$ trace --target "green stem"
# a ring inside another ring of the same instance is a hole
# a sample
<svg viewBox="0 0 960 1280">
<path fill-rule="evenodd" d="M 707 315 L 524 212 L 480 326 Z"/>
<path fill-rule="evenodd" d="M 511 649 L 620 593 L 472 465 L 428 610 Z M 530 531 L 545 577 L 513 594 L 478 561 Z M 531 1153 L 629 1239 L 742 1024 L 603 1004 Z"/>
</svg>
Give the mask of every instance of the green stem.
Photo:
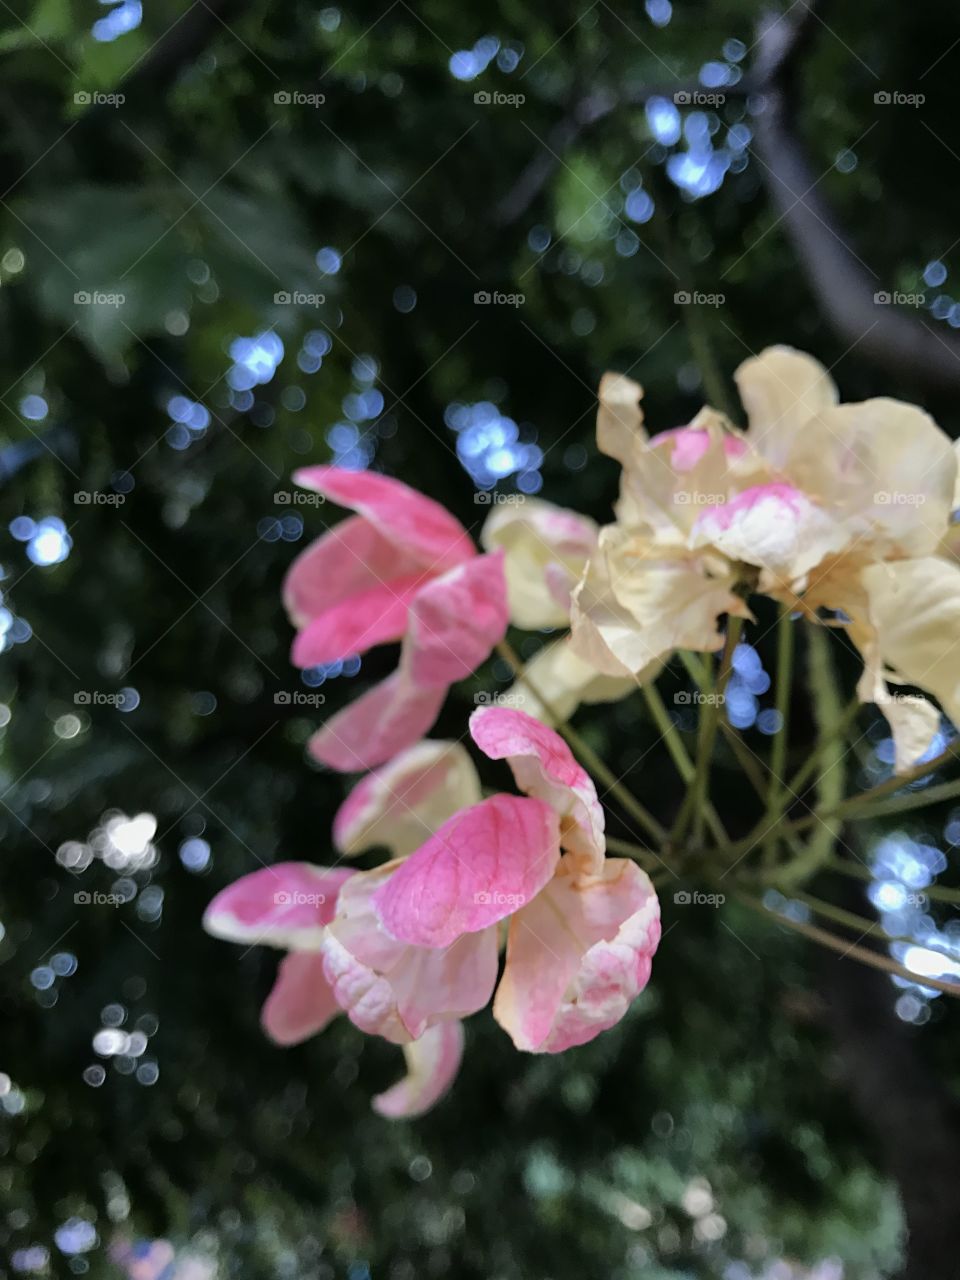
<svg viewBox="0 0 960 1280">
<path fill-rule="evenodd" d="M 742 630 L 742 617 L 728 615 L 727 632 L 714 694 L 705 696 L 709 699 L 701 714 L 695 773 L 671 837 L 672 843 L 680 842 L 692 821 L 694 842 L 698 843 L 701 838 L 705 804 L 708 798 L 709 779 L 715 742 L 725 688 L 732 672 L 732 658 Z"/>
<path fill-rule="evenodd" d="M 870 966 L 901 977 L 913 983 L 919 983 L 926 987 L 932 987 L 953 996 L 960 996 L 960 985 L 931 977 L 920 977 L 889 957 L 848 942 L 816 926 L 791 919 L 767 907 L 761 901 L 739 892 L 736 899 L 753 910 L 773 919 L 782 926 L 800 933 L 812 940 L 840 953 L 842 958 L 854 958 Z"/>
<path fill-rule="evenodd" d="M 866 881 L 872 881 L 875 877 L 874 871 L 869 866 L 842 858 L 834 856 L 826 860 L 823 865 L 825 870 L 847 875 Z M 960 889 L 937 885 L 932 885 L 920 891 L 927 897 L 934 901 L 938 901 L 950 904 L 960 905 Z"/>
<path fill-rule="evenodd" d="M 656 686 L 652 682 L 640 686 L 653 719 L 665 742 L 669 753 L 683 781 L 689 785 L 695 774 L 695 767 L 678 728 L 671 718 Z M 705 818 L 713 836 L 722 849 L 728 848 L 730 841 L 714 806 L 708 802 L 705 806 Z"/>
<path fill-rule="evenodd" d="M 777 845 L 774 817 L 784 806 L 785 781 L 783 777 L 786 765 L 789 725 L 789 709 L 794 651 L 794 631 L 789 608 L 782 604 L 777 625 L 777 663 L 775 693 L 775 709 L 778 714 L 780 723 L 771 745 L 769 789 L 767 799 L 767 813 L 774 828 L 765 845 L 764 860 L 769 865 L 775 861 Z"/>
<path fill-rule="evenodd" d="M 921 945 L 924 949 L 953 958 L 953 954 L 947 946 L 934 942 L 926 942 L 918 943 L 916 938 L 898 934 L 889 933 L 877 919 L 870 920 L 855 913 L 822 900 L 802 891 L 795 891 L 790 894 L 791 898 L 804 904 L 814 913 L 850 929 L 858 931 L 860 938 L 879 929 L 883 936 L 894 942 L 902 942 L 914 945 Z"/>
</svg>

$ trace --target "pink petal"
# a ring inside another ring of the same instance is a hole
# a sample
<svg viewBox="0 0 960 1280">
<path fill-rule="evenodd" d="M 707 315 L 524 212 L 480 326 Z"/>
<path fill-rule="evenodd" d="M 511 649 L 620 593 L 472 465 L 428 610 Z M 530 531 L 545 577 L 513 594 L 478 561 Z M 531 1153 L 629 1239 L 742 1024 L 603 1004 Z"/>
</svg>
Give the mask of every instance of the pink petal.
<svg viewBox="0 0 960 1280">
<path fill-rule="evenodd" d="M 520 789 L 550 805 L 562 818 L 561 843 L 563 848 L 582 856 L 594 870 L 599 870 L 605 853 L 604 816 L 592 781 L 558 733 L 528 714 L 512 708 L 484 707 L 474 712 L 470 720 L 470 732 L 478 747 L 491 759 L 507 759 Z"/>
<path fill-rule="evenodd" d="M 422 738 L 435 722 L 446 695 L 446 686 L 424 689 L 418 688 L 401 670 L 369 690 L 331 718 L 309 741 L 309 750 L 316 759 L 341 772 L 360 772 L 381 765 Z"/>
<path fill-rule="evenodd" d="M 670 464 L 677 472 L 685 472 L 693 469 L 707 453 L 710 443 L 710 433 L 702 428 L 689 426 L 665 431 L 652 437 L 649 442 L 651 448 L 667 441 L 673 441 L 673 449 L 670 459 Z M 747 446 L 743 440 L 732 435 L 724 435 L 723 440 L 724 452 L 728 458 L 738 458 L 746 452 Z"/>
<path fill-rule="evenodd" d="M 355 510 L 369 520 L 395 547 L 412 554 L 429 569 L 444 571 L 476 555 L 474 546 L 465 529 L 444 507 L 397 480 L 367 471 L 351 471 L 329 466 L 314 466 L 298 470 L 292 477 L 297 485 L 320 492 L 340 505 Z"/>
<path fill-rule="evenodd" d="M 328 869 L 303 862 L 286 862 L 272 865 L 242 877 L 216 895 L 207 908 L 203 920 L 204 929 L 214 936 L 237 942 L 269 945 L 288 949 L 317 947 L 322 939 L 325 926 L 333 917 L 339 892 L 345 880 L 355 873 L 349 868 Z"/>
<path fill-rule="evenodd" d="M 321 1031 L 340 1010 L 331 988 L 324 975 L 322 953 L 315 951 L 292 951 L 281 960 L 275 983 L 263 1007 L 261 1021 L 265 1032 L 275 1043 L 286 1046 L 296 1044 Z"/>
<path fill-rule="evenodd" d="M 367 588 L 332 606 L 313 618 L 295 638 L 291 656 L 292 665 L 302 668 L 333 662 L 355 653 L 361 653 L 377 645 L 401 640 L 407 629 L 408 610 L 424 580 L 423 573 L 418 573 Z"/>
<path fill-rule="evenodd" d="M 410 853 L 460 809 L 478 802 L 481 798 L 480 782 L 470 757 L 462 745 L 454 742 L 425 740 L 402 752 L 386 765 L 367 775 L 353 790 L 334 817 L 332 832 L 335 848 L 346 854 L 356 854 L 378 843 L 388 846 L 397 858 Z"/>
<path fill-rule="evenodd" d="M 448 1021 L 430 1028 L 418 1039 L 403 1047 L 407 1066 L 407 1075 L 386 1091 L 371 1100 L 375 1111 L 388 1118 L 412 1118 L 427 1112 L 449 1089 L 459 1069 L 462 1058 L 464 1038 L 462 1024 L 458 1021 Z"/>
<path fill-rule="evenodd" d="M 660 938 L 660 906 L 648 876 L 634 863 L 625 859 L 607 859 L 601 876 L 581 878 L 567 856 L 550 885 L 511 920 L 504 973 L 494 1002 L 494 1016 L 520 1049 L 535 1052 L 559 1052 L 592 1039 L 617 1023 L 649 980 L 652 959 Z"/>
<path fill-rule="evenodd" d="M 539 801 L 498 794 L 452 817 L 411 856 L 401 863 L 372 899 L 383 927 L 395 938 L 419 947 L 436 948 L 449 947 L 461 935 L 486 929 L 533 899 L 551 877 L 559 856 L 557 817 L 549 806 Z"/>
<path fill-rule="evenodd" d="M 360 1029 L 400 1044 L 419 1038 L 427 1027 L 446 1020 L 463 1017 L 483 1007 L 490 1000 L 497 977 L 497 932 L 490 929 L 464 936 L 444 950 L 409 945 L 391 936 L 381 925 L 372 899 L 403 864 L 395 861 L 352 878 L 349 893 L 341 894 L 337 917 L 331 925 L 323 942 L 324 970 L 339 1005 Z"/>
<path fill-rule="evenodd" d="M 469 675 L 488 657 L 492 649 L 505 635 L 508 622 L 508 610 L 502 550 L 475 558 L 426 584 L 418 593 L 410 608 L 409 636 L 401 661 L 415 682 L 423 687 L 448 686 Z"/>
<path fill-rule="evenodd" d="M 292 563 L 285 578 L 283 590 L 284 604 L 293 624 L 299 628 L 325 611 L 359 593 L 396 578 L 425 572 L 422 562 L 401 549 L 362 516 L 351 516 L 341 522 L 307 547 Z"/>
</svg>

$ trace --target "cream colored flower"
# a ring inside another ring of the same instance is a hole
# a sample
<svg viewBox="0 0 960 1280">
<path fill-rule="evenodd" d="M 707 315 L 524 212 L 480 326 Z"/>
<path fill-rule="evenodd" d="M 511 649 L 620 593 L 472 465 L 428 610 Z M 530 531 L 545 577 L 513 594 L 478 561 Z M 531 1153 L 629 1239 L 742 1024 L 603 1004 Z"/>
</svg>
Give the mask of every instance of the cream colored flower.
<svg viewBox="0 0 960 1280">
<path fill-rule="evenodd" d="M 924 752 L 936 727 L 936 712 L 920 698 L 890 694 L 888 683 L 910 683 L 935 696 L 950 717 L 960 718 L 960 539 L 950 533 L 951 514 L 959 503 L 957 452 L 935 422 L 917 407 L 882 398 L 842 406 L 827 371 L 810 356 L 779 346 L 745 362 L 735 374 L 749 421 L 742 433 L 707 408 L 687 427 L 649 438 L 644 431 L 637 384 L 611 374 L 600 383 L 599 448 L 622 461 L 623 474 L 615 524 L 606 527 L 573 598 L 574 650 L 605 674 L 636 672 L 680 648 L 712 650 L 719 646 L 718 618 L 725 612 L 749 617 L 743 598 L 759 591 L 819 621 L 823 610 L 837 611 L 865 660 L 860 697 L 878 703 L 892 725 L 900 770 Z"/>
</svg>

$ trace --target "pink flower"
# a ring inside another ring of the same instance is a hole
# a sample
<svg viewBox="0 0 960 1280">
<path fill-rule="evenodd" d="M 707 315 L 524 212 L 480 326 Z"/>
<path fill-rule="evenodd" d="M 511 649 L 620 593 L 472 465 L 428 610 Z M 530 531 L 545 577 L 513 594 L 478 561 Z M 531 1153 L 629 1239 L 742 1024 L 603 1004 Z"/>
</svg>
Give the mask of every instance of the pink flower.
<svg viewBox="0 0 960 1280">
<path fill-rule="evenodd" d="M 505 633 L 508 619 L 502 552 L 480 555 L 462 525 L 442 507 L 396 480 L 377 474 L 316 465 L 296 472 L 293 481 L 357 512 L 319 538 L 292 564 L 284 586 L 284 601 L 298 633 L 293 646 L 292 663 L 303 668 L 331 662 L 386 642 L 403 642 L 398 670 L 337 714 L 310 741 L 311 754 L 331 767 L 344 772 L 365 770 L 383 763 L 421 738 L 434 723 L 450 686 L 475 671 Z"/>
<path fill-rule="evenodd" d="M 268 1036 L 281 1046 L 295 1045 L 323 1030 L 341 1008 L 324 973 L 324 957 L 318 948 L 336 909 L 339 895 L 354 873 L 352 869 L 325 868 L 292 861 L 269 866 L 235 881 L 212 900 L 204 916 L 204 928 L 214 936 L 250 945 L 267 944 L 286 950 L 275 983 L 263 1007 L 261 1022 Z M 408 1074 L 386 1092 L 372 1099 L 375 1110 L 392 1118 L 422 1114 L 444 1094 L 458 1071 L 464 1041 L 459 1023 L 450 1021 L 426 1031 L 419 1040 L 404 1046 Z"/>
<path fill-rule="evenodd" d="M 605 858 L 602 812 L 592 783 L 556 732 L 521 711 L 483 707 L 470 719 L 476 744 L 492 759 L 507 758 L 524 798 L 496 794 L 451 816 L 412 854 L 355 876 L 345 885 L 322 945 L 325 973 L 335 997 L 358 1027 L 399 1043 L 419 1038 L 426 1030 L 463 1017 L 487 1004 L 496 983 L 499 922 L 509 919 L 506 963 L 492 1011 L 520 1049 L 555 1053 L 588 1040 L 618 1022 L 649 979 L 652 957 L 660 937 L 659 904 L 646 874 L 630 860 Z"/>
</svg>

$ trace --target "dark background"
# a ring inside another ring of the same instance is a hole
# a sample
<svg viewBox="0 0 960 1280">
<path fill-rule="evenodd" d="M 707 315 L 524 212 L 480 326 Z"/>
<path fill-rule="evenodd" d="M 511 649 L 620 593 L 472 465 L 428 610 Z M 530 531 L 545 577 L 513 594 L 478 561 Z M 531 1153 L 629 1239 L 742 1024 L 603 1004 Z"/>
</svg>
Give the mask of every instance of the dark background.
<svg viewBox="0 0 960 1280">
<path fill-rule="evenodd" d="M 387 1125 L 367 1101 L 399 1073 L 399 1053 L 340 1022 L 300 1049 L 273 1048 L 256 1022 L 277 960 L 209 940 L 199 920 L 214 891 L 265 860 L 332 858 L 328 825 L 347 783 L 310 765 L 303 745 L 322 713 L 276 704 L 277 692 L 323 692 L 328 712 L 393 665 L 390 652 L 308 688 L 291 667 L 279 586 L 290 560 L 339 513 L 277 502 L 297 464 L 328 459 L 375 466 L 443 500 L 476 535 L 489 508 L 474 499 L 495 482 L 608 518 L 618 476 L 592 446 L 595 386 L 607 367 L 643 381 L 652 429 L 686 423 L 707 397 L 733 404 L 733 368 L 772 341 L 799 345 L 830 366 L 846 400 L 891 393 L 924 405 L 956 436 L 960 307 L 950 296 L 957 255 L 959 30 L 953 5 L 793 7 L 768 30 L 754 3 L 406 4 L 335 7 L 221 0 L 100 4 L 88 0 L 0 0 L 0 469 L 6 646 L 0 657 L 0 1086 L 0 1274 L 40 1245 L 50 1274 L 116 1275 L 104 1252 L 114 1236 L 167 1236 L 217 1257 L 223 1275 L 295 1277 L 724 1277 L 780 1276 L 772 1262 L 839 1260 L 820 1277 L 957 1276 L 957 1016 L 941 997 L 911 1019 L 893 1011 L 902 989 L 741 910 L 664 906 L 665 937 L 649 989 L 617 1029 L 560 1058 L 519 1056 L 486 1013 L 469 1021 L 466 1061 L 453 1095 L 422 1121 Z M 667 821 L 683 796 L 639 698 L 582 713 L 578 724 L 620 777 Z M 111 812 L 157 816 L 152 865 L 110 866 L 88 840 Z M 451 698 L 435 732 L 460 737 L 475 691 L 509 679 L 496 662 Z M 748 790 L 728 759 L 717 794 L 735 835 L 753 822 Z M 882 731 L 865 712 L 851 785 L 882 776 Z M 138 1052 L 97 1054 L 92 1038 L 121 1019 Z M 909 831 L 945 848 L 943 811 L 912 818 Z M 478 291 L 523 294 L 522 305 L 476 304 Z M 718 305 L 678 306 L 681 290 L 723 295 Z M 87 1242 L 79 1253 L 53 1241 L 65 1222 Z M 724 102 L 674 106 L 674 94 L 719 93 Z M 924 302 L 875 303 L 875 293 L 924 295 Z M 474 101 L 479 92 L 524 96 L 523 103 Z M 875 101 L 877 94 L 923 95 L 922 104 Z M 793 717 L 802 730 L 809 711 L 801 684 Z M 118 893 L 122 906 L 75 899 Z M 754 636 L 769 657 L 766 616 Z"/>
</svg>

